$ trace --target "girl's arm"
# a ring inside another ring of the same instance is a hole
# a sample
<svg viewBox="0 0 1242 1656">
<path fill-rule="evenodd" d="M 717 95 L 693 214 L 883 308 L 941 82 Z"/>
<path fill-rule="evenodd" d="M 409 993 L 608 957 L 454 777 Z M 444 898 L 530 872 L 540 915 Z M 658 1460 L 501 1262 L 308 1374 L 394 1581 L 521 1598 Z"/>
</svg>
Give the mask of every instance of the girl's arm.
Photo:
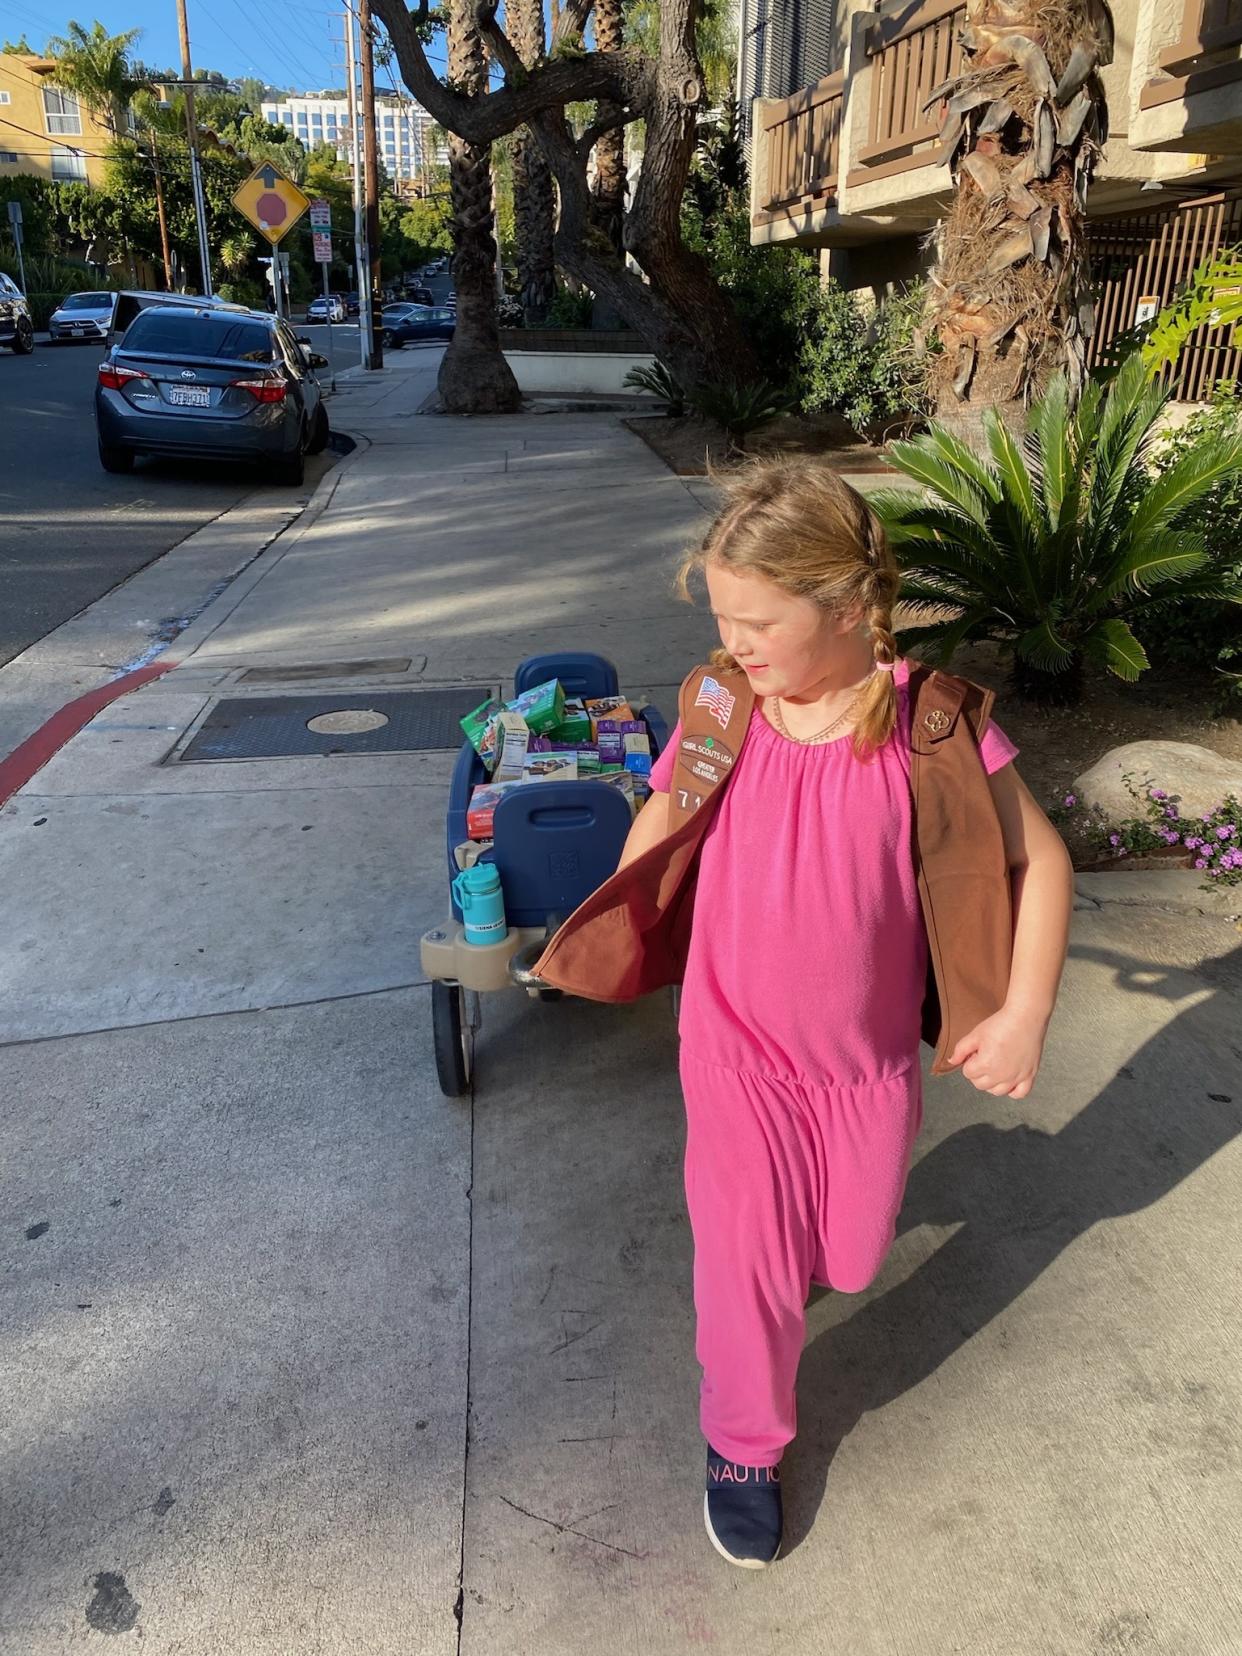
<svg viewBox="0 0 1242 1656">
<path fill-rule="evenodd" d="M 618 871 L 654 845 L 668 833 L 668 794 L 653 790 L 650 797 L 636 817 L 624 846 L 618 866 Z"/>
<path fill-rule="evenodd" d="M 1013 949 L 1008 991 L 1003 1007 L 960 1040 L 949 1059 L 979 1089 L 997 1096 L 1026 1097 L 1037 1073 L 1066 955 L 1073 896 L 1073 873 L 1070 858 L 1061 839 L 1014 768 L 1007 763 L 988 778 L 1002 829 L 1010 873 L 1013 902 Z"/>
</svg>

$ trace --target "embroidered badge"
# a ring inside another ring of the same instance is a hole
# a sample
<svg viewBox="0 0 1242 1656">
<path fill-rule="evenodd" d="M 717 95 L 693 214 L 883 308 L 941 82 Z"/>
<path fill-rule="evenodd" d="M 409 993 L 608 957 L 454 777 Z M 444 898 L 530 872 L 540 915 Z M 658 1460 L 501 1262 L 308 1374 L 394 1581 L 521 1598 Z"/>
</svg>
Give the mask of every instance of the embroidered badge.
<svg viewBox="0 0 1242 1656">
<path fill-rule="evenodd" d="M 734 695 L 725 690 L 713 677 L 705 676 L 695 699 L 695 707 L 702 706 L 708 709 L 712 716 L 726 729 L 733 711 L 736 699 Z"/>
<path fill-rule="evenodd" d="M 700 742 L 691 736 L 683 736 L 680 745 L 682 761 L 694 777 L 712 786 L 717 784 L 734 763 L 735 754 L 718 738 L 708 737 Z"/>
<path fill-rule="evenodd" d="M 942 709 L 932 709 L 926 714 L 923 722 L 928 730 L 934 734 L 939 734 L 948 728 L 951 722 L 948 715 Z"/>
</svg>

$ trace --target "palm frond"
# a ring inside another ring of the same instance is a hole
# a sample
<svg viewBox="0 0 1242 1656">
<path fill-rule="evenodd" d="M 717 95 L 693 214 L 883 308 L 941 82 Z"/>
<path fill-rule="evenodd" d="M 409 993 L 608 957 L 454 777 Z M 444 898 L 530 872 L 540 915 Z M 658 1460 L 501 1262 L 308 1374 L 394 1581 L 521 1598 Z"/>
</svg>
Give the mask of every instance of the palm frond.
<svg viewBox="0 0 1242 1656">
<path fill-rule="evenodd" d="M 1136 542 L 1127 542 L 1128 549 L 1103 576 L 1087 607 L 1088 611 L 1097 611 L 1105 607 L 1129 588 L 1140 594 L 1161 583 L 1180 580 L 1196 571 L 1209 561 L 1202 536 L 1190 531 L 1168 531 L 1161 535 L 1144 536 Z"/>
<path fill-rule="evenodd" d="M 1099 622 L 1082 640 L 1082 648 L 1085 656 L 1100 663 L 1126 682 L 1136 682 L 1141 672 L 1149 667 L 1150 663 L 1145 651 L 1124 620 L 1114 617 Z"/>
<path fill-rule="evenodd" d="M 1162 528 L 1222 479 L 1242 470 L 1242 436 L 1206 439 L 1177 460 L 1142 496 L 1131 518 L 1129 532 L 1135 538 Z"/>
<path fill-rule="evenodd" d="M 955 506 L 981 528 L 986 528 L 988 521 L 988 498 L 969 475 L 943 459 L 935 447 L 929 447 L 924 437 L 890 443 L 887 453 L 890 462 L 905 474 L 951 506 Z"/>
<path fill-rule="evenodd" d="M 1073 665 L 1074 649 L 1057 631 L 1052 618 L 1045 618 L 1039 624 L 1020 635 L 1015 642 L 1016 654 L 1040 670 L 1048 672 L 1062 671 Z"/>
</svg>

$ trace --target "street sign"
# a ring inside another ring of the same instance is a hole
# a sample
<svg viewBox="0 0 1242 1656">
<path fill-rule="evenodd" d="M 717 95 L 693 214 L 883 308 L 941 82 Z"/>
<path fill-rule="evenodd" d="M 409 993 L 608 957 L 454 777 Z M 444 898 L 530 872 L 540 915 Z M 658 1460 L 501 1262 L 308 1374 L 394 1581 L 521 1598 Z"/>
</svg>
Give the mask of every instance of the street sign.
<svg viewBox="0 0 1242 1656">
<path fill-rule="evenodd" d="M 310 204 L 309 198 L 271 163 L 263 162 L 232 196 L 233 204 L 273 245 L 277 244 L 303 215 Z"/>
<path fill-rule="evenodd" d="M 331 205 L 326 199 L 321 198 L 311 201 L 309 210 L 311 230 L 330 230 L 331 224 Z"/>
<path fill-rule="evenodd" d="M 7 205 L 8 218 L 11 225 L 19 228 L 23 222 L 22 204 L 20 200 L 10 199 Z"/>
<path fill-rule="evenodd" d="M 312 238 L 313 242 L 314 260 L 319 263 L 330 264 L 333 258 L 333 253 L 330 232 L 315 231 Z"/>
</svg>

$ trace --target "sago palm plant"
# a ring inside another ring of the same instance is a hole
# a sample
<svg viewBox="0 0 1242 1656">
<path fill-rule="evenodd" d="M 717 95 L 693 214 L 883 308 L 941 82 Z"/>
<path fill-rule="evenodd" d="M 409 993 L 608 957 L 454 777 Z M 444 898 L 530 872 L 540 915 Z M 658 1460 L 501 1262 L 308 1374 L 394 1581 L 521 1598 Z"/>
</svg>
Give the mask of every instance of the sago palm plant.
<svg viewBox="0 0 1242 1656">
<path fill-rule="evenodd" d="M 1210 436 L 1195 445 L 1153 482 L 1144 468 L 1167 393 L 1149 382 L 1141 359 L 1130 358 L 1107 389 L 1089 381 L 1073 409 L 1062 377 L 1034 404 L 1023 444 L 991 410 L 985 415 L 986 453 L 981 456 L 939 424 L 917 439 L 891 444 L 889 458 L 920 490 L 883 490 L 869 497 L 882 518 L 904 574 L 902 599 L 907 609 L 930 618 L 927 625 L 902 630 L 898 645 L 944 666 L 967 641 L 993 640 L 1012 653 L 1014 685 L 1022 693 L 1062 702 L 1078 699 L 1086 663 L 1101 665 L 1131 682 L 1150 664 L 1128 621 L 1171 600 L 1226 599 L 1242 603 L 1242 587 L 1207 551 L 1202 533 L 1184 526 L 1185 511 L 1224 477 L 1242 471 L 1242 436 Z"/>
</svg>

